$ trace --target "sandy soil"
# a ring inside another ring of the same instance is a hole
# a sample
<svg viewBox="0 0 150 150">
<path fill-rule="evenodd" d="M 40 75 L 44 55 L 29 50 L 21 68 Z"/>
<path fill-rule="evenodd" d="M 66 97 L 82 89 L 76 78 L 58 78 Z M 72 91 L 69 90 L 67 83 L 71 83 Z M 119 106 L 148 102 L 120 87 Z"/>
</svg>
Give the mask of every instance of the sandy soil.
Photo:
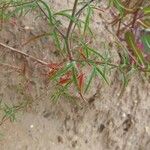
<svg viewBox="0 0 150 150">
<path fill-rule="evenodd" d="M 22 76 L 10 69 L 0 66 L 1 71 L 0 76 L 0 97 L 2 101 L 8 104 L 16 104 L 23 101 L 27 103 L 29 106 L 27 110 L 17 113 L 17 121 L 12 123 L 8 120 L 3 123 L 0 127 L 0 150 L 75 150 L 73 149 L 82 150 L 150 150 L 150 86 L 147 80 L 143 79 L 140 74 L 136 74 L 131 80 L 121 98 L 118 96 L 121 88 L 121 80 L 116 70 L 111 77 L 111 87 L 108 86 L 99 81 L 98 87 L 93 85 L 91 91 L 87 97 L 87 103 L 80 103 L 78 98 L 74 97 L 78 105 L 69 99 L 64 97 L 59 100 L 56 104 L 52 103 L 50 96 L 53 93 L 54 89 L 53 85 L 47 84 L 47 80 L 43 76 L 43 66 L 36 63 L 19 55 L 14 54 L 4 48 L 0 47 L 0 61 L 21 67 L 26 63 L 26 73 L 24 78 Z M 59 57 L 56 52 L 54 45 L 48 37 L 41 38 L 41 39 L 30 43 L 24 46 L 21 45 L 31 37 L 42 33 L 49 30 L 49 28 L 46 21 L 40 19 L 34 20 L 35 13 L 31 13 L 16 20 L 16 26 L 9 22 L 4 23 L 3 29 L 0 33 L 0 42 L 5 43 L 13 47 L 17 48 L 38 58 L 48 61 L 58 61 Z M 101 48 L 99 43 L 104 41 L 104 42 L 108 43 L 114 40 L 112 36 L 104 30 L 103 22 L 95 14 L 93 24 L 97 37 L 95 43 L 96 47 Z M 73 3 L 69 2 L 56 0 L 50 3 L 54 8 L 59 10 L 71 7 Z M 117 64 L 118 58 L 119 60 L 115 47 L 111 49 L 112 56 L 116 56 L 114 60 Z"/>
</svg>

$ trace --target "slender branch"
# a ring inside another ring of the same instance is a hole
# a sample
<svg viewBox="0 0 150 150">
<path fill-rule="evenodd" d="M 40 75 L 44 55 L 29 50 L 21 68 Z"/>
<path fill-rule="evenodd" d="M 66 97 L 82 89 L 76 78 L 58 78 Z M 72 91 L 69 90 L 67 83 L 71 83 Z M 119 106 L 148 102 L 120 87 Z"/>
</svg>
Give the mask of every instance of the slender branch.
<svg viewBox="0 0 150 150">
<path fill-rule="evenodd" d="M 121 18 L 118 23 L 118 27 L 116 35 L 119 37 L 120 33 L 121 23 Z"/>
<path fill-rule="evenodd" d="M 81 12 L 91 3 L 95 1 L 96 0 L 91 0 L 88 2 L 79 10 L 78 11 L 75 15 L 76 16 L 80 15 Z"/>
<path fill-rule="evenodd" d="M 69 42 L 69 38 L 73 23 L 73 20 L 71 19 L 67 29 L 66 35 L 65 39 L 66 47 L 69 57 L 70 60 L 72 60 L 72 56 L 73 58 L 72 53 L 70 49 Z M 78 0 L 75 0 L 74 3 L 74 4 L 71 17 L 74 18 L 75 17 L 76 7 L 77 9 Z"/>
<path fill-rule="evenodd" d="M 86 3 L 83 7 L 79 9 L 77 13 L 74 15 L 78 18 L 79 18 L 81 14 L 82 11 L 91 3 L 95 1 L 96 0 L 90 0 L 90 1 Z M 76 27 L 76 24 L 74 24 L 72 31 L 74 31 Z"/>
<path fill-rule="evenodd" d="M 137 3 L 137 10 L 135 10 L 132 24 L 132 28 L 134 28 L 138 15 L 138 11 L 139 12 L 141 7 L 143 3 L 143 0 L 139 0 L 139 3 Z"/>
<path fill-rule="evenodd" d="M 13 52 L 18 53 L 33 60 L 34 61 L 35 61 L 43 65 L 48 65 L 48 63 L 37 58 L 28 54 L 23 52 L 19 50 L 9 46 L 2 43 L 0 43 L 0 47 L 1 46 L 10 50 Z"/>
<path fill-rule="evenodd" d="M 39 4 L 40 3 L 36 2 L 39 8 L 46 18 L 49 19 L 49 17 L 48 16 Z M 53 24 L 55 29 L 56 29 L 59 34 L 64 38 L 65 38 L 65 35 L 57 28 L 58 27 Z"/>
</svg>

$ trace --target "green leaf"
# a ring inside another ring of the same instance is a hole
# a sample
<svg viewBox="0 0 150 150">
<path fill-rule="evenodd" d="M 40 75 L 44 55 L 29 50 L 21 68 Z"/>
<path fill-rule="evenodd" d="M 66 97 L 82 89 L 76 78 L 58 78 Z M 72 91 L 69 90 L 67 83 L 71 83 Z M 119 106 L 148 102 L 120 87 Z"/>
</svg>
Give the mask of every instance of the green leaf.
<svg viewBox="0 0 150 150">
<path fill-rule="evenodd" d="M 46 9 L 48 14 L 48 18 L 50 25 L 51 25 L 55 24 L 53 22 L 53 18 L 51 10 L 47 3 L 41 0 L 38 1 L 40 2 L 44 5 Z M 38 2 L 37 1 L 37 3 L 38 3 Z"/>
<path fill-rule="evenodd" d="M 11 106 L 13 107 L 11 107 L 6 104 L 4 104 L 4 112 L 5 114 L 3 118 L 5 118 L 5 117 L 10 119 L 10 121 L 15 121 L 16 117 L 16 111 L 15 107 Z"/>
<path fill-rule="evenodd" d="M 89 54 L 90 56 L 88 49 L 87 48 L 83 46 L 83 50 L 87 58 L 89 58 Z"/>
<path fill-rule="evenodd" d="M 113 3 L 116 8 L 120 11 L 121 16 L 124 16 L 125 12 L 126 11 L 131 12 L 135 11 L 133 9 L 127 8 L 124 6 L 120 0 L 113 0 Z"/>
<path fill-rule="evenodd" d="M 96 74 L 96 71 L 95 66 L 92 71 L 90 76 L 89 77 L 88 82 L 87 80 L 87 85 L 86 85 L 84 93 L 86 93 L 87 92 L 92 81 L 92 80 Z"/>
<path fill-rule="evenodd" d="M 47 3 L 41 0 L 38 1 L 41 2 L 44 6 L 45 7 L 48 14 L 48 18 L 50 26 L 54 27 L 53 28 L 52 33 L 51 34 L 54 42 L 56 46 L 60 51 L 61 48 L 61 43 L 59 38 L 59 34 L 57 33 L 55 29 L 56 29 L 56 26 L 58 26 L 58 22 L 54 17 L 54 15 L 53 15 L 51 10 Z"/>
<path fill-rule="evenodd" d="M 107 79 L 106 78 L 104 73 L 96 66 L 97 75 L 98 75 L 108 84 L 109 84 Z"/>
<path fill-rule="evenodd" d="M 137 47 L 133 33 L 129 31 L 128 30 L 125 34 L 125 39 L 129 47 L 130 47 L 134 54 L 140 62 L 143 66 L 145 62 L 144 57 L 140 49 Z"/>
<path fill-rule="evenodd" d="M 85 19 L 84 30 L 84 34 L 87 30 L 87 29 L 91 28 L 89 27 L 90 23 L 90 21 L 92 13 L 92 7 L 91 9 L 90 5 L 88 5 L 87 10 L 87 14 Z"/>
<path fill-rule="evenodd" d="M 55 28 L 54 30 L 51 34 L 52 37 L 56 47 L 57 47 L 58 50 L 61 50 L 61 43 L 59 38 L 59 34 L 55 31 Z"/>
<path fill-rule="evenodd" d="M 148 14 L 150 14 L 150 6 L 146 7 L 144 7 L 143 10 L 145 15 Z"/>
<path fill-rule="evenodd" d="M 72 12 L 72 9 L 64 9 L 66 10 L 62 10 L 58 12 L 54 13 L 54 15 L 65 14 L 68 12 Z"/>
<path fill-rule="evenodd" d="M 58 16 L 62 16 L 67 17 L 67 18 L 75 23 L 77 23 L 77 21 L 76 17 L 71 17 L 73 16 L 64 12 L 58 12 L 53 15 Z"/>
<path fill-rule="evenodd" d="M 72 69 L 73 77 L 72 75 L 73 79 L 73 82 L 77 89 L 77 91 L 79 91 L 78 84 L 77 75 L 77 71 L 75 66 L 73 66 Z"/>
<path fill-rule="evenodd" d="M 150 52 L 150 35 L 146 34 L 144 34 L 141 38 L 144 45 L 144 49 L 146 52 Z"/>
<path fill-rule="evenodd" d="M 61 16 L 65 17 L 74 22 L 75 26 L 76 24 L 79 29 L 81 28 L 80 25 L 82 21 L 76 17 L 71 15 L 71 14 L 66 13 L 66 11 L 61 11 L 54 14 L 55 18 L 57 16 Z"/>
<path fill-rule="evenodd" d="M 89 51 L 93 53 L 97 56 L 101 57 L 103 59 L 105 58 L 98 52 L 92 48 L 89 47 L 86 43 L 82 42 L 81 43 L 85 50 L 86 48 L 86 51 Z M 90 54 L 86 52 L 88 55 Z"/>
<path fill-rule="evenodd" d="M 115 8 L 116 7 L 120 13 L 122 17 L 123 15 L 124 17 L 125 10 L 123 6 L 120 1 L 121 0 L 113 0 L 113 4 Z"/>
<path fill-rule="evenodd" d="M 13 0 L 9 1 L 4 1 L 0 4 L 1 8 L 4 6 L 5 9 L 1 9 L 0 10 L 0 18 L 3 17 L 1 18 L 6 20 L 12 17 L 17 15 L 22 16 L 20 15 L 25 15 L 30 11 L 35 10 L 37 7 L 37 3 L 36 5 L 35 1 L 29 2 L 27 2 L 23 0 L 14 1 L 16 0 Z M 7 9 L 10 7 L 12 7 L 12 9 Z"/>
<path fill-rule="evenodd" d="M 108 8 L 111 8 L 109 7 L 113 6 L 113 0 L 109 0 L 108 4 Z"/>
</svg>

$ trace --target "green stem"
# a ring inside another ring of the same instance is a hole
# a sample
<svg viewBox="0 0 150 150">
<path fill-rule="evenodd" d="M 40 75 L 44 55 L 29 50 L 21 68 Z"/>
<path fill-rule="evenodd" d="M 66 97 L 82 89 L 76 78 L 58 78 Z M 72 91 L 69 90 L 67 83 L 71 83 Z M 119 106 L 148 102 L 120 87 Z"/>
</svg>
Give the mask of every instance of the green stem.
<svg viewBox="0 0 150 150">
<path fill-rule="evenodd" d="M 69 60 L 71 60 L 72 62 L 73 56 L 73 55 L 70 49 L 69 41 L 70 33 L 72 28 L 73 22 L 73 20 L 70 20 L 70 21 L 67 31 L 65 39 L 66 49 L 68 53 Z M 78 0 L 75 0 L 74 3 L 73 9 L 72 12 L 72 16 L 70 17 L 74 18 L 75 16 L 77 6 L 78 2 Z"/>
</svg>

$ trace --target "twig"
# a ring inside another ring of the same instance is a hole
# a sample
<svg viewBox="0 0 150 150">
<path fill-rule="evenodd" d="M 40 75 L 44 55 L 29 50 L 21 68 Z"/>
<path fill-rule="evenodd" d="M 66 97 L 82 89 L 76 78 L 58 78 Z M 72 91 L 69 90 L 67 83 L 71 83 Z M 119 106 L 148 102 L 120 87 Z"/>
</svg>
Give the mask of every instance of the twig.
<svg viewBox="0 0 150 150">
<path fill-rule="evenodd" d="M 1 46 L 10 50 L 13 52 L 18 53 L 33 60 L 34 61 L 35 61 L 43 65 L 48 65 L 48 63 L 37 58 L 28 54 L 23 52 L 19 50 L 9 46 L 2 43 L 0 43 L 0 47 Z"/>
<path fill-rule="evenodd" d="M 76 16 L 80 15 L 81 12 L 91 3 L 95 1 L 96 0 L 91 0 L 88 2 L 79 10 L 78 11 L 75 15 Z"/>
<path fill-rule="evenodd" d="M 83 7 L 79 9 L 77 13 L 74 15 L 78 18 L 77 19 L 80 17 L 81 13 L 90 3 L 94 2 L 94 0 L 90 0 L 90 1 L 86 3 Z M 76 24 L 74 24 L 72 31 L 74 31 L 76 27 Z"/>
<path fill-rule="evenodd" d="M 140 12 L 140 7 L 142 6 L 143 2 L 143 0 L 140 0 L 137 6 L 137 10 L 135 10 L 134 17 L 133 16 L 132 28 L 134 28 L 138 15 L 139 10 Z"/>
<path fill-rule="evenodd" d="M 67 29 L 66 38 L 65 36 L 66 49 L 68 53 L 69 57 L 70 60 L 74 59 L 71 57 L 73 57 L 72 54 L 71 49 L 70 51 L 69 40 L 70 34 L 73 23 L 73 20 L 71 19 Z M 76 7 L 77 9 L 78 0 L 75 0 L 73 8 L 71 17 L 74 18 L 75 17 Z"/>
<path fill-rule="evenodd" d="M 39 8 L 46 18 L 49 19 L 49 17 L 48 16 L 39 4 L 40 3 L 36 2 Z M 60 35 L 64 38 L 65 38 L 65 35 L 57 28 L 58 27 L 54 25 L 54 27 Z"/>
</svg>

